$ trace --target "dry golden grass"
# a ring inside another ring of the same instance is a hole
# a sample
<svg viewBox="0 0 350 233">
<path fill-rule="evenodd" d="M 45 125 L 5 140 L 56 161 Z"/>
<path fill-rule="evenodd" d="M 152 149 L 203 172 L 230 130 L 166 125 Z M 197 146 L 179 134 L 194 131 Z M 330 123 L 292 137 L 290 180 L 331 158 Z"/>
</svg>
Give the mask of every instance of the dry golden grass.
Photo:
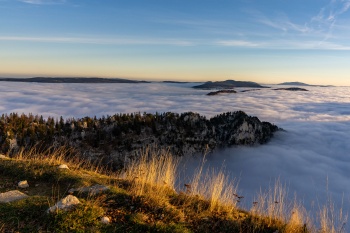
<svg viewBox="0 0 350 233">
<path fill-rule="evenodd" d="M 308 228 L 310 232 L 313 227 L 312 228 L 312 223 L 304 207 L 296 202 L 296 200 L 295 199 L 294 204 L 294 205 L 289 214 L 289 218 L 286 221 L 286 225 L 285 232 L 288 233 L 295 233 L 308 232 L 307 230 Z"/>
<path fill-rule="evenodd" d="M 83 158 L 77 152 L 72 149 L 65 146 L 63 146 L 56 148 L 49 148 L 43 150 L 37 147 L 34 147 L 28 150 L 22 149 L 17 152 L 13 157 L 14 159 L 19 160 L 25 160 L 28 164 L 32 163 L 38 165 L 38 164 L 49 165 L 55 165 L 53 166 L 64 164 L 68 166 L 70 170 L 76 170 L 83 169 L 92 172 L 102 174 L 106 174 L 111 175 L 112 173 L 102 165 L 100 160 L 94 162 Z"/>
<path fill-rule="evenodd" d="M 255 199 L 253 207 L 251 211 L 256 214 L 265 216 L 272 221 L 274 219 L 280 219 L 284 221 L 288 220 L 288 212 L 290 208 L 290 203 L 287 202 L 287 191 L 286 186 L 281 184 L 281 182 L 277 179 L 274 186 L 269 188 L 269 190 L 264 192 L 262 190 Z"/>
<path fill-rule="evenodd" d="M 176 173 L 179 160 L 173 156 L 167 151 L 162 150 L 158 151 L 148 148 L 142 152 L 140 157 L 132 161 L 126 165 L 125 172 L 124 174 L 121 174 L 121 178 L 124 178 L 132 183 L 131 191 L 134 195 L 139 196 L 147 194 L 153 196 L 157 196 L 160 198 L 172 191 L 174 191 L 174 187 L 176 179 Z"/>
<path fill-rule="evenodd" d="M 269 225 L 280 225 L 279 228 L 283 229 L 282 232 L 289 233 L 300 233 L 304 232 L 317 233 L 346 233 L 345 225 L 346 225 L 349 216 L 343 212 L 342 208 L 335 208 L 334 202 L 329 197 L 326 204 L 321 207 L 318 215 L 318 219 L 315 219 L 308 214 L 305 208 L 298 202 L 296 197 L 292 201 L 288 199 L 288 194 L 286 186 L 281 184 L 280 180 L 276 180 L 275 185 L 266 192 L 260 192 L 257 197 L 251 210 L 251 213 L 257 216 Z"/>
<path fill-rule="evenodd" d="M 188 194 L 201 196 L 210 201 L 210 211 L 219 211 L 223 210 L 228 211 L 233 210 L 241 197 L 237 193 L 237 188 L 238 186 L 234 179 L 231 179 L 229 175 L 225 174 L 223 169 L 218 170 L 208 168 L 204 172 L 204 164 L 205 158 L 203 158 L 201 165 L 197 168 L 192 180 L 189 188 L 188 186 Z"/>
<path fill-rule="evenodd" d="M 334 204 L 331 197 L 329 196 L 326 204 L 321 207 L 319 213 L 320 230 L 318 231 L 321 233 L 346 233 L 345 225 L 346 225 L 348 218 L 348 214 L 343 212 L 342 208 L 337 209 Z"/>
<path fill-rule="evenodd" d="M 175 192 L 175 185 L 177 177 L 177 171 L 180 159 L 172 155 L 167 151 L 157 151 L 148 148 L 141 153 L 140 157 L 132 161 L 126 166 L 124 174 L 120 178 L 124 178 L 133 183 L 132 190 L 133 194 L 137 196 L 146 195 L 144 194 L 157 196 L 159 199 L 163 198 L 171 192 Z M 239 198 L 237 198 L 237 184 L 229 176 L 225 174 L 223 170 L 216 171 L 212 169 L 208 169 L 203 173 L 204 163 L 202 163 L 196 171 L 190 184 L 186 184 L 186 192 L 189 197 L 194 196 L 199 196 L 206 200 L 208 200 L 210 204 L 210 211 L 220 211 L 222 210 L 229 211 L 234 209 Z"/>
<path fill-rule="evenodd" d="M 282 232 L 289 233 L 295 233 L 310 232 L 313 227 L 311 225 L 310 219 L 307 214 L 305 209 L 302 205 L 298 203 L 296 198 L 293 200 L 289 200 L 288 195 L 287 187 L 281 183 L 279 179 L 277 179 L 273 187 L 271 187 L 265 192 L 260 191 L 258 195 L 255 199 L 254 204 L 251 210 L 251 213 L 256 216 L 259 216 L 262 221 L 270 226 L 274 225 L 283 230 Z"/>
</svg>

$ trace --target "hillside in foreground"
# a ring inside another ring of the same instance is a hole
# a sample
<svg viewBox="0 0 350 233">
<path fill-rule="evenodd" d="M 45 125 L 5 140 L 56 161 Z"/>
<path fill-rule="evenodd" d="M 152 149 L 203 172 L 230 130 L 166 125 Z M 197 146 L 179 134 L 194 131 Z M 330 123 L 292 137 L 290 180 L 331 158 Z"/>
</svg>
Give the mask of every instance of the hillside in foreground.
<svg viewBox="0 0 350 233">
<path fill-rule="evenodd" d="M 175 189 L 177 165 L 179 161 L 173 156 L 163 151 L 144 150 L 140 159 L 131 162 L 122 173 L 111 173 L 98 166 L 70 157 L 67 149 L 39 152 L 34 150 L 24 153 L 23 151 L 9 158 L 4 155 L 0 156 L 0 232 L 242 232 L 267 232 L 271 233 L 282 232 L 344 232 L 343 225 L 335 226 L 334 216 L 328 213 L 328 209 L 322 209 L 321 228 L 315 228 L 301 206 L 295 203 L 288 203 L 283 186 L 277 185 L 271 193 L 261 194 L 253 204 L 251 210 L 243 210 L 239 208 L 239 203 L 242 198 L 237 191 L 237 185 L 229 181 L 226 175 L 222 171 L 207 173 L 200 166 L 190 183 L 182 184 Z M 1 202 L 1 198 L 6 192 L 16 190 L 26 195 L 24 199 L 7 202 Z M 68 196 L 76 199 L 79 203 L 62 210 L 55 208 L 55 203 Z M 18 187 L 18 182 L 26 180 L 29 186 Z"/>
</svg>

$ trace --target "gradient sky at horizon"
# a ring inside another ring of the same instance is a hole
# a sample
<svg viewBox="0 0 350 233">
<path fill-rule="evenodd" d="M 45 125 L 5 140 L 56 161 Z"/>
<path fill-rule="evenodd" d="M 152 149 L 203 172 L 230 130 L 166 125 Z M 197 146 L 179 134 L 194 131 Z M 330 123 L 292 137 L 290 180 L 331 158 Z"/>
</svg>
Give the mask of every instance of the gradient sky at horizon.
<svg viewBox="0 0 350 233">
<path fill-rule="evenodd" d="M 255 81 L 261 83 L 278 83 L 288 81 L 298 81 L 314 84 L 349 85 L 348 76 L 350 72 L 350 0 L 168 0 L 103 0 L 0 0 L 0 77 L 62 76 L 111 77 L 157 80 L 201 81 L 230 79 Z"/>
</svg>

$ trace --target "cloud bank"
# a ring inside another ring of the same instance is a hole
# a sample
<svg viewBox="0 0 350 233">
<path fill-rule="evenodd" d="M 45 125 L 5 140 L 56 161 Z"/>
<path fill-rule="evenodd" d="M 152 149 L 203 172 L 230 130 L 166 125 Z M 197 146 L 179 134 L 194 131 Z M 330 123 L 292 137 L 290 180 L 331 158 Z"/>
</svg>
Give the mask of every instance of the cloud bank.
<svg viewBox="0 0 350 233">
<path fill-rule="evenodd" d="M 261 189 L 267 189 L 278 178 L 286 184 L 292 197 L 295 193 L 308 209 L 318 211 L 319 206 L 326 202 L 327 195 L 332 197 L 335 202 L 336 206 L 341 206 L 342 200 L 345 211 L 350 209 L 350 188 L 349 183 L 350 159 L 348 155 L 350 150 L 350 87 L 307 87 L 308 92 L 291 92 L 266 89 L 213 96 L 206 96 L 207 90 L 196 90 L 189 88 L 195 84 L 165 84 L 161 83 L 139 84 L 71 84 L 17 83 L 2 82 L 0 88 L 1 97 L 0 102 L 0 113 L 8 113 L 12 112 L 40 114 L 46 117 L 51 116 L 58 117 L 62 115 L 67 118 L 75 117 L 111 115 L 121 112 L 125 113 L 136 112 L 180 112 L 193 111 L 210 117 L 223 112 L 241 110 L 262 120 L 273 122 L 287 131 L 277 133 L 271 142 L 265 145 L 253 147 L 237 147 L 215 152 L 208 157 L 208 166 L 220 167 L 224 164 L 229 173 L 240 180 L 239 189 L 241 194 L 245 196 L 245 202 L 241 204 L 250 208 L 255 194 Z M 196 166 L 198 159 L 188 160 L 188 167 Z M 238 91 L 247 90 L 241 87 Z"/>
</svg>

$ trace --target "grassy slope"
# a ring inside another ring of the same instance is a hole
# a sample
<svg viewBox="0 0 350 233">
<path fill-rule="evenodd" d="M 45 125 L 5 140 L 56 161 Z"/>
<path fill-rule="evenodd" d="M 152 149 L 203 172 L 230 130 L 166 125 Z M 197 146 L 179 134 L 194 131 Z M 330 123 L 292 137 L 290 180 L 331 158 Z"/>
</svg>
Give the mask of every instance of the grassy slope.
<svg viewBox="0 0 350 233">
<path fill-rule="evenodd" d="M 173 188 L 176 163 L 171 157 L 166 156 L 161 159 L 154 159 L 146 157 L 130 165 L 128 170 L 123 175 L 107 174 L 97 169 L 93 166 L 74 161 L 65 161 L 59 152 L 48 157 L 45 153 L 41 154 L 32 153 L 27 155 L 19 154 L 16 158 L 0 160 L 0 192 L 16 189 L 16 184 L 21 180 L 27 180 L 30 187 L 22 190 L 31 196 L 26 199 L 6 204 L 0 203 L 0 232 L 272 232 L 312 232 L 311 228 L 307 229 L 302 220 L 295 217 L 287 221 L 279 216 L 265 215 L 260 212 L 239 210 L 233 203 L 228 203 L 227 194 L 221 197 L 218 193 L 210 196 L 210 192 L 207 188 L 201 190 L 209 192 L 205 199 L 200 194 L 201 189 L 196 188 L 178 193 Z M 89 186 L 95 184 L 102 184 L 111 187 L 110 191 L 94 196 L 74 193 L 83 203 L 69 212 L 58 212 L 54 214 L 45 214 L 46 210 L 60 199 L 68 194 L 68 190 L 73 187 Z M 221 188 L 216 184 L 227 181 L 220 175 L 211 177 L 216 185 L 210 186 L 216 191 Z M 112 223 L 104 226 L 100 221 L 101 216 L 110 216 Z M 69 164 L 70 170 L 59 170 L 56 166 L 63 163 Z M 196 183 L 198 187 L 203 185 Z"/>
</svg>

